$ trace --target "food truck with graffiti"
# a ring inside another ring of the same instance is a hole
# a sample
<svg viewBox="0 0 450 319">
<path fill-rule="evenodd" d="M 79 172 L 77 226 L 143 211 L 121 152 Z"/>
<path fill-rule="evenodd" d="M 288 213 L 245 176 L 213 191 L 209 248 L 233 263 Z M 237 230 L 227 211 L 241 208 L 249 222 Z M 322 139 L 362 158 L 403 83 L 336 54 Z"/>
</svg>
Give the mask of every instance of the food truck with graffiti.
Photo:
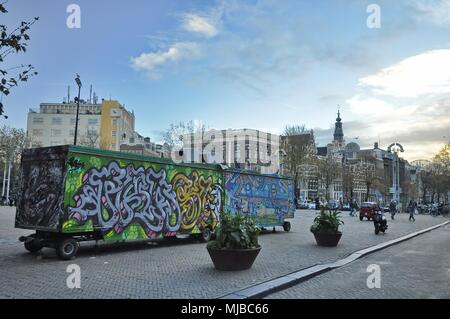
<svg viewBox="0 0 450 319">
<path fill-rule="evenodd" d="M 199 236 L 204 242 L 210 239 L 223 213 L 245 213 L 255 216 L 262 226 L 283 226 L 287 232 L 291 226 L 284 219 L 293 217 L 294 211 L 292 179 L 287 178 L 228 170 L 219 165 L 176 163 L 167 159 L 75 146 L 58 146 L 25 150 L 22 155 L 21 171 L 22 177 L 21 190 L 17 208 L 15 226 L 19 228 L 34 230 L 35 234 L 21 237 L 27 251 L 37 252 L 43 247 L 55 248 L 60 259 L 69 259 L 76 254 L 80 241 L 104 240 L 109 241 L 151 240 L 182 235 Z"/>
</svg>

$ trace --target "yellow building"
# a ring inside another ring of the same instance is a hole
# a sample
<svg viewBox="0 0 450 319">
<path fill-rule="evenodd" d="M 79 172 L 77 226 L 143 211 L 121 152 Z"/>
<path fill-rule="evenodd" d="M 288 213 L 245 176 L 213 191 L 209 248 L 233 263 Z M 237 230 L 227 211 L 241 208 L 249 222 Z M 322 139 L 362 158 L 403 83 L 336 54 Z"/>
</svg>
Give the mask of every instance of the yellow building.
<svg viewBox="0 0 450 319">
<path fill-rule="evenodd" d="M 104 149 L 119 151 L 121 144 L 127 144 L 134 135 L 135 127 L 135 118 L 134 113 L 129 111 L 117 101 L 113 100 L 103 100 L 101 110 L 100 140 L 100 147 Z"/>
</svg>

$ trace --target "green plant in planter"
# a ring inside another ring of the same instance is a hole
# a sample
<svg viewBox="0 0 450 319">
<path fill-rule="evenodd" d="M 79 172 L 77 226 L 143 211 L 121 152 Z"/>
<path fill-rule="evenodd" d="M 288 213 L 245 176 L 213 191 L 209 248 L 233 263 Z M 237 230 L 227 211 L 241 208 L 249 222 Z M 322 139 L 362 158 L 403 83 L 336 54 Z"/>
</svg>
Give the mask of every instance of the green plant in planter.
<svg viewBox="0 0 450 319">
<path fill-rule="evenodd" d="M 325 207 L 322 206 L 320 214 L 314 219 L 314 223 L 311 227 L 311 233 L 332 234 L 342 234 L 339 230 L 339 226 L 345 224 L 342 220 L 340 214 L 342 213 L 335 210 L 329 210 L 327 213 Z"/>
<path fill-rule="evenodd" d="M 222 218 L 220 223 L 215 232 L 216 238 L 208 243 L 208 247 L 214 249 L 248 249 L 259 248 L 258 238 L 260 231 L 259 227 L 256 227 L 255 220 L 247 215 L 239 214 L 233 215 L 225 214 Z"/>
</svg>

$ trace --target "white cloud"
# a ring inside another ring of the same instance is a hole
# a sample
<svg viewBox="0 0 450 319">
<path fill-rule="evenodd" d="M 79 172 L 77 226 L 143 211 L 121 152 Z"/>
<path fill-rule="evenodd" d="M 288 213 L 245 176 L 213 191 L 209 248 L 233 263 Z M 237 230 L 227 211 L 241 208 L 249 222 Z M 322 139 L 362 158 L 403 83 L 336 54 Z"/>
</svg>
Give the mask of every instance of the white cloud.
<svg viewBox="0 0 450 319">
<path fill-rule="evenodd" d="M 433 95 L 450 92 L 450 49 L 443 49 L 441 50 L 434 50 L 410 57 L 390 67 L 381 70 L 375 74 L 360 79 L 359 84 L 361 86 L 370 88 L 373 93 L 398 97 L 418 97 L 424 95 Z"/>
<path fill-rule="evenodd" d="M 416 17 L 419 21 L 419 22 L 424 20 L 429 22 L 438 26 L 450 26 L 450 1 L 446 0 L 430 0 L 426 1 L 420 0 L 416 0 L 411 3 L 418 13 Z"/>
<path fill-rule="evenodd" d="M 430 158 L 444 142 L 443 135 L 447 137 L 450 125 L 450 49 L 428 51 L 418 55 L 407 58 L 394 65 L 379 71 L 374 74 L 360 79 L 356 94 L 346 101 L 357 121 L 365 124 L 364 130 L 358 133 L 363 141 L 369 142 L 381 139 L 384 143 L 397 141 L 403 144 L 408 151 L 404 154 L 409 160 L 421 158 Z"/>
<path fill-rule="evenodd" d="M 215 25 L 214 21 L 210 18 L 194 14 L 184 14 L 182 26 L 185 30 L 192 32 L 197 33 L 209 38 L 216 36 L 218 33 L 217 27 Z"/>
<path fill-rule="evenodd" d="M 153 71 L 157 66 L 165 64 L 171 62 L 175 62 L 184 58 L 196 56 L 200 53 L 200 48 L 198 44 L 190 42 L 178 42 L 173 45 L 166 51 L 153 52 L 147 53 L 143 53 L 139 56 L 131 59 L 133 67 L 137 70 Z"/>
</svg>

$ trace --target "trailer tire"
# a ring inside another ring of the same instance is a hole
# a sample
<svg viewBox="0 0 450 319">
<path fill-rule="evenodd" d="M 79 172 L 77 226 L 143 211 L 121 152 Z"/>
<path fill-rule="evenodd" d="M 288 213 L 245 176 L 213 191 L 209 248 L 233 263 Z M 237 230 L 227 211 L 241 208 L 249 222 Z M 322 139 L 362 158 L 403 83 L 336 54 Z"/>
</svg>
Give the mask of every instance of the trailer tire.
<svg viewBox="0 0 450 319">
<path fill-rule="evenodd" d="M 291 223 L 289 222 L 284 222 L 283 224 L 283 228 L 285 232 L 289 232 L 291 229 Z"/>
<path fill-rule="evenodd" d="M 27 241 L 24 242 L 24 246 L 26 250 L 32 253 L 35 253 L 42 249 L 42 245 L 41 244 L 38 240 L 34 239 L 33 240 Z"/>
<path fill-rule="evenodd" d="M 58 240 L 56 247 L 56 252 L 59 258 L 63 260 L 69 260 L 76 255 L 77 251 L 78 251 L 79 245 L 77 241 L 75 239 L 71 238 L 66 238 Z"/>
<path fill-rule="evenodd" d="M 212 232 L 210 228 L 207 227 L 202 230 L 201 239 L 202 242 L 208 242 L 210 241 L 212 236 Z"/>
</svg>

